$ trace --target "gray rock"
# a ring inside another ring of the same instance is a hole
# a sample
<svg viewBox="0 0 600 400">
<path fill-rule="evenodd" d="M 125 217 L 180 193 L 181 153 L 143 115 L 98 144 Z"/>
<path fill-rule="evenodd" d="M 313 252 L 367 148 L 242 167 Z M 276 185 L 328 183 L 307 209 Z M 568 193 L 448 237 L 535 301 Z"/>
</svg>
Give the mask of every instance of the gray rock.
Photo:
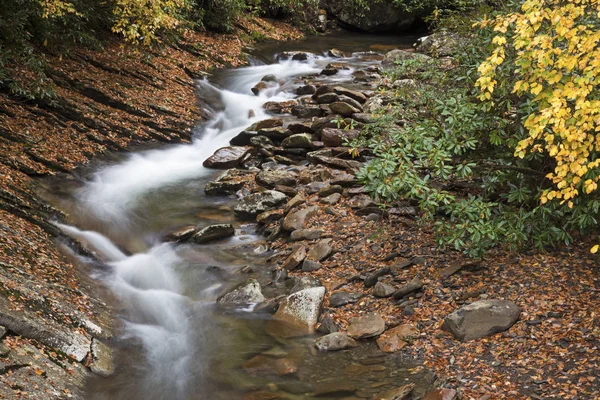
<svg viewBox="0 0 600 400">
<path fill-rule="evenodd" d="M 329 185 L 319 190 L 318 195 L 320 197 L 326 197 L 332 194 L 336 193 L 340 194 L 344 191 L 343 190 L 342 186 L 336 185 Z"/>
<path fill-rule="evenodd" d="M 331 149 L 326 149 L 322 150 L 319 150 L 307 153 L 307 161 L 317 164 L 319 163 L 338 168 L 345 169 L 357 170 L 361 168 L 363 164 L 359 161 L 343 159 L 339 158 L 333 156 Z M 339 104 L 345 104 L 344 102 Z"/>
<path fill-rule="evenodd" d="M 258 173 L 255 178 L 256 182 L 262 186 L 269 188 L 274 188 L 276 185 L 293 186 L 296 184 L 297 174 L 290 171 L 284 170 L 266 170 Z"/>
<path fill-rule="evenodd" d="M 300 277 L 295 277 L 290 280 L 291 286 L 290 293 L 295 293 L 305 289 L 322 286 L 322 282 L 318 279 L 310 276 L 302 276 Z"/>
<path fill-rule="evenodd" d="M 370 113 L 358 113 L 352 115 L 352 119 L 359 122 L 367 124 L 375 123 L 378 119 Z"/>
<path fill-rule="evenodd" d="M 265 224 L 272 221 L 275 221 L 282 218 L 283 216 L 283 211 L 279 209 L 280 210 L 269 210 L 261 213 L 257 215 L 256 220 L 257 223 L 261 224 Z"/>
<path fill-rule="evenodd" d="M 252 93 L 257 96 L 263 91 L 271 86 L 270 82 L 260 81 L 262 82 L 258 82 L 255 86 L 251 88 Z"/>
<path fill-rule="evenodd" d="M 275 146 L 273 140 L 263 135 L 258 135 L 258 134 L 255 136 L 250 138 L 250 145 L 258 148 L 261 150 L 267 150 L 271 149 Z"/>
<path fill-rule="evenodd" d="M 340 200 L 342 196 L 340 193 L 334 193 L 321 199 L 320 201 L 326 204 L 333 205 L 337 204 Z"/>
<path fill-rule="evenodd" d="M 434 57 L 445 57 L 453 55 L 458 50 L 461 45 L 460 37 L 456 33 L 445 31 L 440 31 L 419 39 L 416 47 L 416 51 L 430 55 Z"/>
<path fill-rule="evenodd" d="M 334 66 L 330 65 L 327 66 L 321 71 L 321 75 L 331 76 L 337 74 L 339 71 L 339 69 Z"/>
<path fill-rule="evenodd" d="M 317 339 L 316 339 L 314 343 L 317 350 L 322 351 L 334 351 L 357 347 L 359 344 L 355 340 L 344 334 L 340 332 L 334 332 Z"/>
<path fill-rule="evenodd" d="M 305 228 L 306 220 L 310 218 L 318 212 L 319 208 L 318 206 L 311 206 L 294 212 L 289 213 L 284 219 L 282 225 L 285 230 L 290 231 L 298 230 Z"/>
<path fill-rule="evenodd" d="M 292 294 L 284 299 L 281 303 L 279 308 L 275 314 L 274 319 L 281 321 L 294 327 L 302 333 L 309 334 L 314 333 L 316 325 L 318 321 L 325 293 L 325 288 L 321 286 L 302 290 Z"/>
<path fill-rule="evenodd" d="M 362 293 L 358 292 L 353 292 L 337 291 L 339 292 L 332 293 L 329 300 L 329 307 L 340 307 L 344 305 L 358 302 L 363 295 Z"/>
<path fill-rule="evenodd" d="M 217 303 L 221 304 L 236 305 L 244 305 L 264 302 L 265 298 L 261 290 L 259 282 L 254 279 L 249 279 L 244 283 L 240 284 L 230 291 L 224 294 L 217 299 Z"/>
<path fill-rule="evenodd" d="M 291 131 L 285 127 L 279 126 L 280 127 L 264 128 L 258 130 L 258 134 L 269 138 L 273 140 L 282 140 L 292 135 Z"/>
<path fill-rule="evenodd" d="M 91 371 L 100 376 L 107 377 L 113 374 L 115 369 L 114 361 L 111 349 L 106 345 L 98 340 L 94 338 L 92 341 L 91 349 L 92 361 L 90 367 Z"/>
<path fill-rule="evenodd" d="M 373 292 L 374 297 L 384 298 L 392 296 L 396 290 L 394 287 L 388 284 L 381 282 L 377 282 L 374 287 Z"/>
<path fill-rule="evenodd" d="M 283 126 L 283 120 L 280 118 L 270 118 L 268 119 L 262 120 L 255 123 L 245 130 L 248 131 L 253 131 L 257 132 L 262 129 L 265 129 L 279 127 Z"/>
<path fill-rule="evenodd" d="M 312 194 L 317 193 L 324 188 L 328 186 L 329 185 L 323 182 L 311 182 L 305 186 L 305 189 L 308 194 Z"/>
<path fill-rule="evenodd" d="M 409 29 L 417 17 L 414 13 L 403 11 L 401 7 L 396 6 L 393 2 L 370 2 L 368 8 L 362 7 L 349 7 L 347 1 L 341 0 L 325 0 L 323 6 L 330 14 L 333 17 L 338 20 L 344 25 L 358 30 L 372 33 L 377 32 L 396 32 Z"/>
<path fill-rule="evenodd" d="M 316 271 L 322 268 L 322 266 L 319 262 L 307 259 L 304 259 L 301 270 L 303 271 L 301 272 L 311 272 Z"/>
<path fill-rule="evenodd" d="M 333 319 L 329 316 L 326 317 L 321 319 L 321 324 L 320 322 L 318 329 L 317 327 L 317 332 L 324 334 L 330 334 L 328 333 L 338 332 L 339 328 Z"/>
<path fill-rule="evenodd" d="M 164 240 L 171 242 L 181 242 L 187 240 L 192 237 L 197 230 L 196 226 L 191 225 L 179 228 L 165 235 Z"/>
<path fill-rule="evenodd" d="M 389 267 L 384 267 L 370 274 L 364 281 L 365 286 L 367 287 L 371 287 L 375 286 L 381 276 L 387 275 L 391 273 L 391 268 Z"/>
<path fill-rule="evenodd" d="M 313 85 L 305 85 L 297 88 L 296 93 L 296 94 L 300 96 L 305 95 L 311 95 L 315 93 L 316 89 L 317 88 Z"/>
<path fill-rule="evenodd" d="M 314 240 L 318 239 L 322 237 L 325 232 L 319 229 L 300 229 L 292 232 L 291 231 L 290 238 L 292 241 L 309 240 Z"/>
<path fill-rule="evenodd" d="M 278 114 L 283 114 L 290 113 L 293 107 L 297 106 L 298 102 L 295 100 L 287 100 L 285 101 L 280 101 L 278 102 L 274 101 L 270 101 L 263 104 L 263 107 L 266 111 Z"/>
<path fill-rule="evenodd" d="M 207 168 L 211 168 L 224 169 L 233 168 L 241 164 L 249 155 L 252 150 L 252 147 L 244 146 L 227 146 L 219 149 L 211 156 L 203 162 L 203 166 Z"/>
<path fill-rule="evenodd" d="M 349 141 L 358 137 L 359 133 L 357 130 L 349 130 L 334 128 L 323 128 L 321 135 L 321 139 L 325 146 L 332 147 L 338 147 L 343 145 L 347 139 Z"/>
<path fill-rule="evenodd" d="M 287 197 L 283 193 L 272 190 L 267 190 L 267 191 L 251 194 L 246 196 L 235 205 L 234 210 L 234 215 L 239 218 L 244 219 L 254 219 L 258 214 L 276 207 L 284 202 Z"/>
<path fill-rule="evenodd" d="M 286 203 L 283 210 L 284 214 L 286 214 L 296 207 L 305 203 L 306 199 L 300 194 L 296 194 L 293 198 Z"/>
<path fill-rule="evenodd" d="M 382 94 L 377 94 L 369 98 L 362 108 L 364 112 L 370 115 L 377 112 L 379 109 L 383 108 L 389 104 L 392 98 L 389 94 L 386 93 Z"/>
<path fill-rule="evenodd" d="M 282 141 L 281 146 L 285 148 L 305 148 L 309 149 L 312 148 L 312 143 L 314 139 L 313 135 L 308 133 L 300 133 L 298 134 L 294 134 L 286 138 Z"/>
<path fill-rule="evenodd" d="M 298 248 L 293 251 L 284 261 L 281 266 L 284 269 L 290 271 L 298 267 L 304 260 L 306 256 L 306 248 L 303 246 L 298 246 Z"/>
<path fill-rule="evenodd" d="M 411 281 L 404 285 L 396 291 L 393 295 L 393 299 L 399 299 L 412 293 L 420 290 L 423 288 L 424 284 L 418 277 L 414 277 Z"/>
<path fill-rule="evenodd" d="M 362 316 L 350 318 L 349 325 L 347 329 L 348 335 L 355 339 L 361 339 L 379 336 L 379 335 L 385 331 L 385 322 L 379 314 L 375 313 L 369 313 Z"/>
<path fill-rule="evenodd" d="M 277 82 L 277 78 L 276 76 L 272 74 L 269 74 L 262 77 L 261 81 L 266 82 Z"/>
<path fill-rule="evenodd" d="M 295 134 L 300 133 L 314 133 L 311 126 L 313 124 L 309 123 L 303 123 L 297 122 L 295 123 L 291 123 L 288 125 L 288 129 Z"/>
<path fill-rule="evenodd" d="M 392 50 L 387 53 L 386 54 L 382 62 L 382 67 L 393 67 L 397 61 L 410 60 L 417 60 L 426 61 L 432 58 L 428 56 L 420 53 L 411 52 L 403 50 L 398 49 Z"/>
<path fill-rule="evenodd" d="M 319 117 L 323 115 L 324 111 L 320 107 L 316 106 L 294 106 L 291 111 L 292 115 L 302 119 L 307 119 L 315 117 Z"/>
<path fill-rule="evenodd" d="M 330 244 L 332 240 L 330 239 L 323 239 L 318 242 L 315 246 L 311 248 L 306 257 L 307 259 L 317 261 L 321 261 L 326 258 L 331 254 L 333 249 Z"/>
<path fill-rule="evenodd" d="M 329 50 L 327 54 L 329 57 L 340 58 L 344 58 L 345 56 L 345 54 L 341 51 L 337 49 L 333 48 Z"/>
<path fill-rule="evenodd" d="M 255 131 L 244 130 L 229 141 L 230 145 L 235 146 L 247 146 L 251 144 L 251 139 L 258 135 Z"/>
<path fill-rule="evenodd" d="M 363 104 L 367 101 L 368 97 L 361 92 L 342 87 L 334 87 L 333 89 L 335 93 L 339 95 L 343 95 L 351 98 L 358 102 L 358 103 Z"/>
<path fill-rule="evenodd" d="M 349 117 L 353 114 L 362 112 L 362 110 L 355 107 L 345 102 L 338 101 L 333 103 L 329 105 L 330 108 L 333 113 L 341 115 L 345 117 Z"/>
<path fill-rule="evenodd" d="M 327 104 L 332 103 L 338 101 L 338 97 L 339 96 L 334 93 L 325 93 L 319 96 L 318 96 L 316 100 L 318 104 Z"/>
<path fill-rule="evenodd" d="M 502 332 L 508 329 L 518 320 L 521 311 L 519 306 L 513 302 L 506 300 L 481 300 L 462 307 L 445 318 L 442 328 L 452 333 L 454 337 L 462 341 L 468 341 Z"/>
<path fill-rule="evenodd" d="M 206 227 L 200 230 L 193 235 L 190 240 L 193 242 L 200 244 L 232 236 L 234 235 L 235 231 L 234 227 L 230 224 L 214 224 Z"/>
</svg>

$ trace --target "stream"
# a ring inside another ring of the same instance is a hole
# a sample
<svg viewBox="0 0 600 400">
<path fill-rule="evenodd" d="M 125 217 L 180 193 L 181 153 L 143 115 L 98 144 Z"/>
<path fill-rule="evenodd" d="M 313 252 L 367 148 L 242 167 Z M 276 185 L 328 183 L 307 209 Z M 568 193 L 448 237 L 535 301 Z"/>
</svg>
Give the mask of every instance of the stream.
<svg viewBox="0 0 600 400">
<path fill-rule="evenodd" d="M 352 74 L 355 70 L 379 64 L 381 59 L 368 52 L 384 53 L 389 49 L 410 47 L 415 37 L 371 36 L 345 33 L 337 36 L 312 37 L 297 43 L 263 44 L 251 54 L 251 66 L 217 71 L 207 80 L 197 82 L 198 94 L 211 118 L 195 129 L 193 142 L 119 155 L 95 164 L 93 171 L 49 190 L 60 194 L 52 203 L 69 214 L 68 224 L 58 224 L 62 230 L 94 251 L 101 263 L 81 257 L 81 262 L 97 282 L 112 294 L 106 300 L 116 312 L 118 321 L 115 337 L 106 343 L 114 350 L 116 372 L 108 377 L 94 377 L 89 380 L 86 397 L 93 400 L 152 399 L 186 400 L 199 399 L 371 399 L 383 390 L 413 382 L 419 387 L 426 388 L 434 378 L 426 369 L 406 362 L 399 356 L 382 353 L 372 341 L 354 349 L 335 352 L 317 352 L 313 343 L 316 336 L 285 338 L 273 333 L 269 326 L 271 315 L 265 312 L 254 312 L 252 306 L 241 308 L 221 307 L 216 302 L 216 298 L 250 277 L 261 283 L 265 297 L 270 298 L 286 293 L 286 285 L 278 282 L 272 275 L 274 267 L 265 261 L 273 254 L 264 238 L 257 234 L 256 225 L 235 220 L 232 211 L 236 197 L 205 197 L 203 186 L 222 171 L 203 168 L 203 161 L 253 123 L 271 117 L 261 106 L 268 101 L 283 101 L 297 97 L 294 91 L 308 75 L 312 82 L 334 82 L 350 88 L 374 89 L 366 83 L 354 83 Z M 235 237 L 203 245 L 189 243 L 175 244 L 163 241 L 165 234 L 186 225 L 207 226 L 216 223 L 232 223 L 236 229 Z M 273 74 L 280 83 L 256 96 L 250 90 L 262 77 Z M 277 60 L 277 54 L 282 51 L 304 50 L 313 53 L 306 61 Z M 331 62 L 344 64 L 349 68 L 329 77 L 317 74 Z M 249 366 L 257 354 L 270 360 L 285 360 L 273 367 Z M 335 59 L 326 56 L 327 50 L 336 47 L 349 56 Z M 283 117 L 287 123 L 298 120 L 288 115 Z"/>
</svg>

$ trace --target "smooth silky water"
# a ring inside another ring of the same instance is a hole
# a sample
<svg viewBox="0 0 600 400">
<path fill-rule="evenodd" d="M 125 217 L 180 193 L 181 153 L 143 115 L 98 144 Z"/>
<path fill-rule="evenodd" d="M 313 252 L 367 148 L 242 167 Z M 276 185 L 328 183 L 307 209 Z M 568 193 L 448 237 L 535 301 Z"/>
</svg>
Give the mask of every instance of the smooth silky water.
<svg viewBox="0 0 600 400">
<path fill-rule="evenodd" d="M 270 253 L 253 225 L 236 222 L 231 211 L 234 198 L 207 198 L 203 192 L 204 184 L 219 173 L 201 165 L 216 149 L 228 145 L 230 139 L 255 122 L 270 117 L 260 106 L 267 101 L 281 101 L 295 97 L 293 91 L 300 84 L 296 78 L 319 72 L 329 62 L 344 62 L 352 68 L 333 77 L 322 78 L 328 81 L 350 82 L 353 69 L 378 63 L 368 58 L 354 57 L 335 59 L 319 56 L 303 63 L 292 61 L 274 62 L 274 54 L 280 51 L 303 50 L 325 55 L 328 48 L 336 47 L 346 52 L 381 51 L 396 47 L 408 47 L 415 39 L 345 34 L 341 36 L 315 37 L 296 43 L 265 44 L 254 53 L 249 67 L 218 71 L 208 81 L 197 81 L 198 94 L 212 118 L 196 128 L 192 144 L 172 145 L 122 156 L 116 161 L 103 163 L 79 182 L 55 185 L 48 190 L 61 195 L 53 198 L 55 205 L 69 213 L 69 225 L 57 224 L 66 234 L 81 241 L 96 254 L 101 264 L 81 258 L 99 284 L 107 287 L 114 298 L 107 299 L 117 314 L 115 336 L 108 344 L 115 350 L 116 372 L 108 378 L 90 378 L 86 397 L 92 400 L 153 399 L 183 400 L 200 399 L 280 398 L 287 399 L 370 398 L 384 388 L 399 386 L 410 381 L 428 385 L 431 375 L 397 357 L 383 355 L 373 343 L 348 351 L 317 354 L 312 345 L 313 337 L 285 340 L 269 333 L 269 314 L 252 312 L 252 307 L 236 310 L 215 306 L 216 297 L 250 276 L 259 280 L 267 297 L 284 293 L 283 283 L 273 280 L 273 267 L 265 263 Z M 184 225 L 206 226 L 214 223 L 232 223 L 238 228 L 234 238 L 206 245 L 164 243 L 161 239 L 168 231 Z M 241 366 L 252 357 L 266 351 L 273 357 L 285 357 L 299 367 L 297 373 L 282 377 L 271 371 L 249 372 Z M 284 83 L 257 96 L 252 95 L 249 89 L 269 73 L 276 76 Z"/>
</svg>

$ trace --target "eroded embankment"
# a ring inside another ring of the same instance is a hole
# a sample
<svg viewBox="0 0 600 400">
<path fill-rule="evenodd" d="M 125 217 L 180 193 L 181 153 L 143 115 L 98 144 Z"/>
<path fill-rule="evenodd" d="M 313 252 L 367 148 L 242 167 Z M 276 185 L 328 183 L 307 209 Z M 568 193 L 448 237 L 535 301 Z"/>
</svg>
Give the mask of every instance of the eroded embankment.
<svg viewBox="0 0 600 400">
<path fill-rule="evenodd" d="M 0 398 L 75 398 L 89 367 L 100 374 L 110 367 L 103 358 L 101 340 L 110 337 L 110 312 L 86 277 L 58 248 L 56 241 L 67 240 L 50 221 L 62 215 L 36 196 L 37 178 L 71 173 L 75 167 L 86 163 L 93 157 L 115 151 L 126 151 L 130 144 L 189 141 L 193 125 L 204 118 L 196 103 L 194 80 L 211 68 L 245 63 L 244 48 L 250 41 L 248 33 L 257 32 L 267 38 L 281 40 L 299 38 L 302 33 L 286 25 L 256 19 L 240 23 L 233 35 L 190 34 L 179 44 L 152 51 L 130 48 L 115 40 L 108 43 L 103 51 L 76 49 L 69 58 L 50 57 L 48 73 L 56 86 L 57 98 L 53 100 L 25 101 L 6 93 L 0 93 L 0 258 L 0 323 L 3 342 L 0 346 Z"/>
</svg>

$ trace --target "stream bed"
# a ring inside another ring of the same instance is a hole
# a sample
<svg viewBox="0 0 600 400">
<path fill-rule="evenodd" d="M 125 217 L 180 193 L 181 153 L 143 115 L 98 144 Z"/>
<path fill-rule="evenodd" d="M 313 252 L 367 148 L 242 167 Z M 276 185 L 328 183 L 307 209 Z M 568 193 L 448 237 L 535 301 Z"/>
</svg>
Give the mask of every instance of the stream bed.
<svg viewBox="0 0 600 400">
<path fill-rule="evenodd" d="M 115 337 L 106 343 L 113 349 L 116 370 L 110 377 L 91 377 L 86 398 L 93 400 L 154 399 L 186 400 L 198 399 L 372 399 L 384 391 L 412 383 L 416 384 L 415 393 L 422 393 L 432 384 L 433 376 L 424 367 L 406 362 L 401 356 L 382 353 L 372 341 L 355 348 L 336 352 L 317 352 L 314 346 L 315 335 L 287 338 L 270 329 L 271 313 L 253 311 L 253 307 L 223 307 L 215 302 L 218 297 L 246 279 L 253 278 L 259 281 L 267 299 L 289 292 L 289 282 L 279 282 L 267 260 L 273 252 L 254 224 L 235 220 L 232 210 L 236 197 L 206 197 L 203 186 L 221 172 L 203 167 L 203 161 L 253 123 L 271 117 L 262 107 L 266 101 L 285 101 L 296 97 L 295 90 L 307 77 L 313 82 L 334 83 L 357 89 L 374 89 L 371 82 L 354 82 L 354 71 L 379 65 L 383 53 L 392 48 L 407 48 L 415 41 L 415 37 L 371 36 L 347 33 L 338 36 L 315 37 L 296 43 L 265 44 L 254 50 L 249 67 L 217 71 L 207 80 L 197 82 L 199 96 L 212 118 L 196 128 L 192 144 L 174 145 L 116 156 L 113 160 L 95 164 L 94 171 L 48 190 L 61 195 L 52 197 L 53 204 L 69 214 L 68 225 L 59 225 L 65 233 L 79 240 L 95 252 L 100 261 L 80 258 L 95 280 L 111 294 L 106 300 L 115 310 L 117 322 Z M 231 223 L 237 229 L 233 237 L 208 244 L 174 244 L 164 241 L 165 234 L 186 225 L 206 226 L 217 223 Z M 255 95 L 249 90 L 266 75 L 276 76 L 279 83 Z M 300 50 L 315 54 L 302 61 L 278 58 L 277 53 Z M 347 66 L 334 76 L 317 75 L 326 65 L 333 62 Z M 329 58 L 326 51 L 335 47 L 347 54 L 342 58 Z M 282 116 L 287 123 L 297 121 L 294 116 Z"/>
</svg>

